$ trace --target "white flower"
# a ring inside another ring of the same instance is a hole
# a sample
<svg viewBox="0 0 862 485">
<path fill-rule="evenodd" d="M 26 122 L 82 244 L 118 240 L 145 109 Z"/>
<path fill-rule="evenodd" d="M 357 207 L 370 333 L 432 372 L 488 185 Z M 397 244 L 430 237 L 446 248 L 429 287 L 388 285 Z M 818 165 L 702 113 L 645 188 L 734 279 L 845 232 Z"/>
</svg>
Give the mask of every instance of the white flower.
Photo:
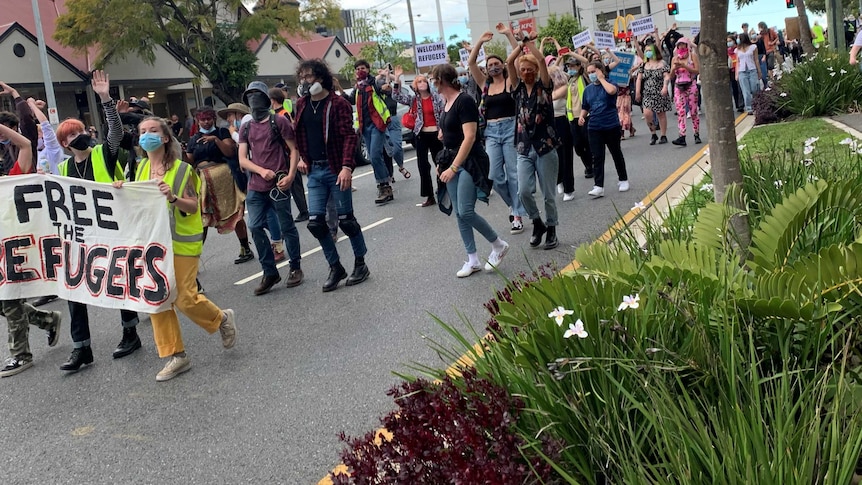
<svg viewBox="0 0 862 485">
<path fill-rule="evenodd" d="M 810 76 L 805 80 L 809 82 L 812 81 L 812 77 Z"/>
<path fill-rule="evenodd" d="M 639 211 L 647 209 L 644 203 L 639 201 L 640 202 L 635 203 L 634 207 L 630 210 L 633 211 Z"/>
<path fill-rule="evenodd" d="M 804 158 L 801 162 L 805 167 L 809 167 L 814 164 L 814 160 L 809 158 L 805 159 Z"/>
<path fill-rule="evenodd" d="M 830 77 L 834 77 L 836 74 L 835 72 L 831 72 L 830 75 Z"/>
<path fill-rule="evenodd" d="M 568 329 L 565 332 L 563 337 L 567 339 L 573 336 L 576 336 L 582 339 L 587 338 L 589 334 L 585 331 L 583 321 L 579 319 L 573 324 L 570 324 Z"/>
<path fill-rule="evenodd" d="M 780 92 L 780 97 L 787 97 L 787 93 L 786 92 L 782 92 L 781 94 Z"/>
<path fill-rule="evenodd" d="M 775 182 L 774 180 L 774 185 L 776 188 L 780 188 L 783 187 L 784 182 L 781 180 L 776 180 Z"/>
<path fill-rule="evenodd" d="M 767 87 L 765 90 L 766 92 L 767 90 L 767 92 L 772 90 L 772 89 L 771 87 Z"/>
<path fill-rule="evenodd" d="M 556 308 L 551 312 L 548 315 L 549 318 L 554 318 L 558 326 L 561 326 L 566 315 L 571 315 L 574 313 L 572 310 L 568 310 L 561 306 Z"/>
<path fill-rule="evenodd" d="M 701 186 L 700 190 L 706 192 L 712 192 L 714 189 L 714 185 L 708 183 Z"/>
<path fill-rule="evenodd" d="M 840 145 L 850 145 L 855 142 L 852 139 L 848 137 L 844 139 L 839 142 Z"/>
<path fill-rule="evenodd" d="M 847 71 L 843 69 L 841 69 L 840 72 L 843 76 L 843 74 L 847 74 Z"/>
<path fill-rule="evenodd" d="M 815 148 L 817 148 L 812 145 L 806 145 L 804 149 L 804 155 L 808 155 L 812 153 L 815 149 Z"/>
<path fill-rule="evenodd" d="M 635 294 L 634 296 L 628 295 L 624 296 L 622 302 L 618 308 L 618 312 L 626 309 L 635 309 L 639 307 L 639 300 L 640 302 L 639 294 Z"/>
<path fill-rule="evenodd" d="M 834 68 L 830 66 L 828 66 L 827 69 L 828 71 L 833 72 L 834 70 Z"/>
<path fill-rule="evenodd" d="M 816 176 L 812 174 L 808 176 L 808 181 L 811 182 L 815 182 L 819 180 L 820 179 Z"/>
<path fill-rule="evenodd" d="M 806 139 L 804 143 L 807 146 L 812 145 L 818 141 L 819 141 L 819 137 L 813 137 Z"/>
<path fill-rule="evenodd" d="M 742 144 L 743 145 L 738 145 L 738 150 L 741 151 L 745 149 L 746 147 L 746 145 Z"/>
</svg>

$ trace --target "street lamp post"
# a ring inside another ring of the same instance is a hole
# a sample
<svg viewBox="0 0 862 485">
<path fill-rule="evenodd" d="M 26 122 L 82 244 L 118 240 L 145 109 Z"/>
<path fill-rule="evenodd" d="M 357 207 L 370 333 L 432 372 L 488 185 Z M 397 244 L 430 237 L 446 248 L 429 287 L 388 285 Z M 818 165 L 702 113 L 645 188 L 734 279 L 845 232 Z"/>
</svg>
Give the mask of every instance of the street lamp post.
<svg viewBox="0 0 862 485">
<path fill-rule="evenodd" d="M 411 35 L 411 49 L 413 53 L 414 67 L 416 62 L 416 40 L 414 23 L 411 0 L 407 0 L 407 6 L 409 22 L 410 29 Z M 417 74 L 419 69 L 416 69 Z"/>
<path fill-rule="evenodd" d="M 32 0 L 32 7 L 37 36 L 38 48 L 40 56 L 44 87 L 46 92 L 46 99 L 49 109 L 49 121 L 55 128 L 59 122 L 56 106 L 57 106 L 53 86 L 48 60 L 47 52 L 38 4 L 38 0 Z"/>
</svg>

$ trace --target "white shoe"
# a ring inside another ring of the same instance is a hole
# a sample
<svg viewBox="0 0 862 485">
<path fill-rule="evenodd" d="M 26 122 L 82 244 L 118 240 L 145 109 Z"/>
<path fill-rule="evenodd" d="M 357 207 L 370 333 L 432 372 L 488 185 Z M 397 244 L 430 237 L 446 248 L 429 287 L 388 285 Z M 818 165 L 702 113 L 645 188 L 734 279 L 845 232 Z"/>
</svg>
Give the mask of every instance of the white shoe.
<svg viewBox="0 0 862 485">
<path fill-rule="evenodd" d="M 237 331 L 236 330 L 236 319 L 234 310 L 230 309 L 223 310 L 225 317 L 219 327 L 224 349 L 230 349 L 235 345 Z"/>
<path fill-rule="evenodd" d="M 625 192 L 629 190 L 630 189 L 629 182 L 627 181 L 621 181 L 619 182 L 618 183 L 618 191 L 621 192 Z"/>
<path fill-rule="evenodd" d="M 478 265 L 474 266 L 469 263 L 470 262 L 465 262 L 462 268 L 455 275 L 460 278 L 464 278 L 469 276 L 476 272 L 480 272 L 482 268 Z"/>
<path fill-rule="evenodd" d="M 564 187 L 562 183 L 560 183 L 556 185 L 557 194 L 563 194 L 564 192 Z"/>
<path fill-rule="evenodd" d="M 509 249 L 509 244 L 504 242 L 504 247 L 500 252 L 492 251 L 489 257 L 487 262 L 484 267 L 485 271 L 491 272 L 497 267 L 498 267 L 503 258 L 505 257 Z"/>
<path fill-rule="evenodd" d="M 589 195 L 595 198 L 602 197 L 603 197 L 604 193 L 604 191 L 603 187 L 595 186 L 594 185 L 593 189 L 588 192 L 588 196 Z"/>
<path fill-rule="evenodd" d="M 562 199 L 564 201 L 570 201 L 574 200 L 575 196 L 575 193 L 573 192 L 569 193 L 565 193 Z"/>
<path fill-rule="evenodd" d="M 187 356 L 182 356 L 174 355 L 169 360 L 163 369 L 157 374 L 156 379 L 157 381 L 161 382 L 169 380 L 189 370 L 191 365 L 190 360 Z"/>
</svg>

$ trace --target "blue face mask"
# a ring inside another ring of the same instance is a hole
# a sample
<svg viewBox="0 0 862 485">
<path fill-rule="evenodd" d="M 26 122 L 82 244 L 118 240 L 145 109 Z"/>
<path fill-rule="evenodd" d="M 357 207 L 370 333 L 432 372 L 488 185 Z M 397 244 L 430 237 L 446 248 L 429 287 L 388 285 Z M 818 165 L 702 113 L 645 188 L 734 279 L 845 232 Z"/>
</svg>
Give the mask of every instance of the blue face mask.
<svg viewBox="0 0 862 485">
<path fill-rule="evenodd" d="M 651 50 L 647 50 L 644 54 L 646 59 L 652 59 L 654 56 L 654 52 Z"/>
<path fill-rule="evenodd" d="M 200 128 L 199 127 L 199 132 L 203 134 L 209 134 L 215 131 L 215 126 L 213 126 L 208 129 Z"/>
<path fill-rule="evenodd" d="M 463 75 L 458 77 L 458 80 L 462 86 L 465 86 L 467 84 L 468 80 L 468 76 L 467 75 Z"/>
<path fill-rule="evenodd" d="M 145 133 L 141 135 L 140 134 L 138 142 L 140 147 L 144 150 L 148 152 L 154 151 L 163 145 L 164 143 L 161 136 L 155 133 Z"/>
<path fill-rule="evenodd" d="M 429 88 L 431 93 L 437 93 L 436 82 L 432 81 L 429 81 Z"/>
<path fill-rule="evenodd" d="M 577 71 L 573 69 L 569 69 L 567 72 L 570 77 L 574 77 L 577 73 Z"/>
<path fill-rule="evenodd" d="M 598 75 L 595 73 L 590 73 L 589 76 L 590 81 L 593 83 L 597 83 L 598 81 Z"/>
<path fill-rule="evenodd" d="M 11 140 L 5 139 L 7 140 L 4 140 L 0 141 L 0 144 L 7 145 L 11 143 Z"/>
</svg>

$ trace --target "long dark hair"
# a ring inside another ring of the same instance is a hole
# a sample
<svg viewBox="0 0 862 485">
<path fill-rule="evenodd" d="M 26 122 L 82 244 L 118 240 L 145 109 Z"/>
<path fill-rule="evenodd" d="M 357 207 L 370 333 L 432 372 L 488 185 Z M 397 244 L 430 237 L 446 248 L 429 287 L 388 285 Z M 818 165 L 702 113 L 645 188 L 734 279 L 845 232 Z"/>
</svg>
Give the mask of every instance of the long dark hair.
<svg viewBox="0 0 862 485">
<path fill-rule="evenodd" d="M 433 67 L 431 73 L 431 77 L 435 78 L 438 82 L 446 85 L 457 91 L 461 91 L 461 84 L 458 80 L 458 74 L 455 68 L 449 64 L 440 64 Z"/>
<path fill-rule="evenodd" d="M 750 38 L 748 34 L 744 32 L 739 35 L 739 46 L 742 47 L 746 48 L 752 45 Z"/>
</svg>

